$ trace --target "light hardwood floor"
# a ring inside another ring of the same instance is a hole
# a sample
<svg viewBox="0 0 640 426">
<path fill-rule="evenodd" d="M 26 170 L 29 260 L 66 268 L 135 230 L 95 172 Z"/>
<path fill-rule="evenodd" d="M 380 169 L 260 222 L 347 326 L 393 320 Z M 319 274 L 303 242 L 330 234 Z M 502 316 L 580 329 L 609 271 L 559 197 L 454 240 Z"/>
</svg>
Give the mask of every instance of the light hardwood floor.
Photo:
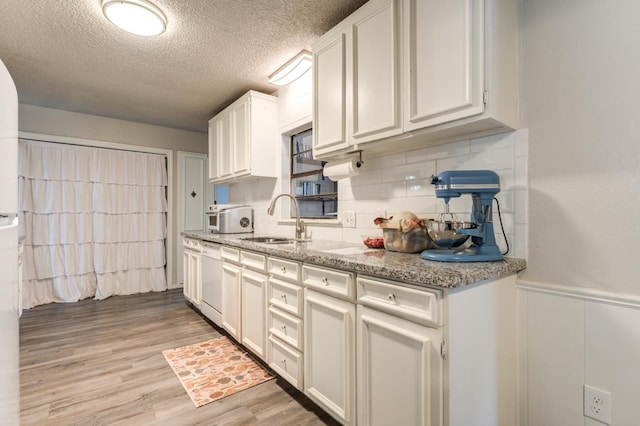
<svg viewBox="0 0 640 426">
<path fill-rule="evenodd" d="M 188 345 L 220 336 L 223 332 L 204 320 L 202 316 L 187 305 L 179 289 L 165 292 L 113 297 L 102 301 L 86 300 L 70 304 L 49 304 L 24 311 L 20 324 L 21 425 L 313 425 L 336 424 L 330 417 L 285 381 L 278 378 L 198 408 L 192 402 L 162 355 L 162 350 Z"/>
</svg>

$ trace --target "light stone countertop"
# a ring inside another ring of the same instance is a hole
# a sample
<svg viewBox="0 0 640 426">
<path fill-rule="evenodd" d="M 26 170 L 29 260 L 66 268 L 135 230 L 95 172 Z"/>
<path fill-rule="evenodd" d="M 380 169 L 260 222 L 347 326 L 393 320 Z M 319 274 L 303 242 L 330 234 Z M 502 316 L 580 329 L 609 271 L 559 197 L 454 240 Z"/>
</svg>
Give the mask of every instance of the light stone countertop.
<svg viewBox="0 0 640 426">
<path fill-rule="evenodd" d="M 242 238 L 260 236 L 252 234 L 215 234 L 196 231 L 185 231 L 180 235 L 201 240 L 264 253 L 268 255 L 329 267 L 416 285 L 443 288 L 456 288 L 490 279 L 495 279 L 516 273 L 526 268 L 526 259 L 506 257 L 504 261 L 484 262 L 439 262 L 422 259 L 419 253 L 411 254 L 394 252 L 381 249 L 368 249 L 362 244 L 315 239 L 304 243 L 274 244 L 259 243 L 242 240 Z"/>
</svg>

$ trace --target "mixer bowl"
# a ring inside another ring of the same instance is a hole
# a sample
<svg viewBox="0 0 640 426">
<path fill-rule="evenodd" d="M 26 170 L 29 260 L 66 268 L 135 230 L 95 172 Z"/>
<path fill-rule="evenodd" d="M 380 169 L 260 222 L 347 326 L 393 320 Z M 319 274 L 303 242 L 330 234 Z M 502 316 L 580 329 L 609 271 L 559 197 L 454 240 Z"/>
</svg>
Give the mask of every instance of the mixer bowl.
<svg viewBox="0 0 640 426">
<path fill-rule="evenodd" d="M 425 222 L 427 228 L 427 232 L 434 244 L 441 248 L 450 248 L 459 247 L 469 239 L 470 235 L 460 234 L 456 232 L 459 229 L 470 229 L 477 228 L 477 224 L 472 222 L 456 221 L 440 221 L 430 220 Z"/>
</svg>

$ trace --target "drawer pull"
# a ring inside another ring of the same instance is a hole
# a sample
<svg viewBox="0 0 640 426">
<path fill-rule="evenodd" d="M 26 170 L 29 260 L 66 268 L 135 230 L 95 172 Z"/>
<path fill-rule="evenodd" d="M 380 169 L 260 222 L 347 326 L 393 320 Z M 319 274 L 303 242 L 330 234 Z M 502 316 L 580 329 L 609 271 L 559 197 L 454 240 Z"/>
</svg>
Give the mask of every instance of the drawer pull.
<svg viewBox="0 0 640 426">
<path fill-rule="evenodd" d="M 282 359 L 281 362 L 283 365 L 286 365 L 286 359 Z"/>
<path fill-rule="evenodd" d="M 388 296 L 387 296 L 389 300 L 390 301 L 395 302 L 396 296 L 393 294 L 388 294 Z"/>
<path fill-rule="evenodd" d="M 282 266 L 284 267 L 281 267 L 281 272 L 284 274 L 286 274 L 286 267 Z"/>
<path fill-rule="evenodd" d="M 282 330 L 286 332 L 286 325 L 284 324 L 282 325 L 281 326 Z"/>
<path fill-rule="evenodd" d="M 282 293 L 284 294 L 281 294 L 281 298 L 285 301 L 286 301 L 286 294 Z"/>
<path fill-rule="evenodd" d="M 329 283 L 329 281 L 327 277 L 322 277 L 321 281 L 322 281 L 323 284 L 328 285 Z"/>
</svg>

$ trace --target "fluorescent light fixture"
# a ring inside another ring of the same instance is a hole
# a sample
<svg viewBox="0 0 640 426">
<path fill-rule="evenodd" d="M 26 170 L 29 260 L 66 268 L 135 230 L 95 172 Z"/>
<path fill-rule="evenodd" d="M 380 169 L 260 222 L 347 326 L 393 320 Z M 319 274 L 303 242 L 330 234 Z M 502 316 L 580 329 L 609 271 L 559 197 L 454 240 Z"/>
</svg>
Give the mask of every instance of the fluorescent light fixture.
<svg viewBox="0 0 640 426">
<path fill-rule="evenodd" d="M 312 57 L 310 52 L 306 51 L 302 51 L 275 72 L 269 77 L 269 83 L 282 86 L 282 85 L 286 85 L 296 80 L 312 67 Z"/>
<path fill-rule="evenodd" d="M 164 32 L 166 28 L 167 19 L 161 10 L 153 4 L 145 0 L 102 0 L 102 9 L 105 16 L 114 24 L 124 30 L 137 35 L 148 36 L 153 36 L 158 35 Z"/>
</svg>

